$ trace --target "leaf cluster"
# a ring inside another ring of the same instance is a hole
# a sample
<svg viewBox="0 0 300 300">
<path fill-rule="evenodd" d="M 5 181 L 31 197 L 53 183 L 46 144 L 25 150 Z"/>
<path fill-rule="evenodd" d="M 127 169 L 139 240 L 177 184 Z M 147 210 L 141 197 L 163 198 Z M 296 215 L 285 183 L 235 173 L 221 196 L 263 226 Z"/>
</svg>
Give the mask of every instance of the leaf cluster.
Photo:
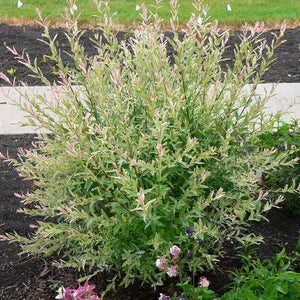
<svg viewBox="0 0 300 300">
<path fill-rule="evenodd" d="M 221 299 L 298 299 L 300 295 L 300 274 L 290 270 L 290 265 L 285 254 L 285 248 L 278 254 L 277 254 L 273 260 L 267 260 L 261 261 L 260 259 L 254 260 L 253 259 L 244 261 L 243 267 L 236 272 L 231 272 L 234 276 L 234 283 L 232 289 L 221 297 Z"/>
</svg>

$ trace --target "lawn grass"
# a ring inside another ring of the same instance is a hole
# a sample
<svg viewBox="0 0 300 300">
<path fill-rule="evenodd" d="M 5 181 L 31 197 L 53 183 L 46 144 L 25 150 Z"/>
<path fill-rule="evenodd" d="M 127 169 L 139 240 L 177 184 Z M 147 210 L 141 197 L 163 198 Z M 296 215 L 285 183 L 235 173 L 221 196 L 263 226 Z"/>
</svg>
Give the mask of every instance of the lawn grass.
<svg viewBox="0 0 300 300">
<path fill-rule="evenodd" d="M 284 20 L 288 20 L 288 24 L 300 24 L 300 0 L 204 0 L 202 4 L 210 6 L 209 14 L 212 19 L 218 19 L 220 24 L 238 27 L 246 22 L 252 24 L 258 21 L 264 21 L 268 24 L 279 24 Z M 65 0 L 21 0 L 23 4 L 22 8 L 17 8 L 17 0 L 0 0 L 0 16 L 5 23 L 17 23 L 28 24 L 37 19 L 35 8 L 38 8 L 42 11 L 44 16 L 46 16 L 54 22 L 61 23 L 63 20 L 61 16 L 67 4 Z M 111 10 L 117 12 L 115 18 L 117 23 L 129 26 L 140 21 L 139 11 L 135 10 L 136 5 L 141 5 L 143 0 L 111 0 L 110 3 Z M 81 24 L 90 24 L 92 25 L 97 23 L 97 18 L 91 16 L 97 14 L 93 0 L 77 0 L 77 5 L 81 14 L 80 21 Z M 181 24 L 185 24 L 193 11 L 192 0 L 177 0 L 180 5 L 179 14 Z M 160 15 L 167 23 L 170 18 L 170 9 L 169 0 L 162 0 Z M 154 4 L 156 0 L 144 0 L 147 5 L 153 11 L 155 10 L 149 6 Z M 232 12 L 226 10 L 227 4 L 231 4 Z"/>
</svg>

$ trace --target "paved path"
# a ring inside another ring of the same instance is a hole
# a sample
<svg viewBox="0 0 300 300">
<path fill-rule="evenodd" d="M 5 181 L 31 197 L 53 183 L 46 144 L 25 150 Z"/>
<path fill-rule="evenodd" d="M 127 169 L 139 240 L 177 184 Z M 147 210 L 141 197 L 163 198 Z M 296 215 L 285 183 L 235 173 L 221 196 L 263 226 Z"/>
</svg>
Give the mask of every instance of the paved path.
<svg viewBox="0 0 300 300">
<path fill-rule="evenodd" d="M 0 134 L 12 134 L 37 133 L 33 127 L 21 127 L 19 123 L 25 117 L 25 113 L 20 111 L 17 106 L 11 105 L 11 99 L 19 99 L 20 97 L 18 93 L 11 87 L 0 87 Z M 300 83 L 282 83 L 277 85 L 275 90 L 276 96 L 270 99 L 267 105 L 266 111 L 273 113 L 279 110 L 288 111 L 283 120 L 288 121 L 292 118 L 300 118 Z M 19 88 L 25 91 L 27 88 L 28 93 L 36 91 L 41 94 L 44 94 L 50 97 L 49 87 L 30 87 L 26 88 Z M 265 90 L 271 90 L 271 84 L 260 84 L 256 93 L 265 94 Z"/>
</svg>

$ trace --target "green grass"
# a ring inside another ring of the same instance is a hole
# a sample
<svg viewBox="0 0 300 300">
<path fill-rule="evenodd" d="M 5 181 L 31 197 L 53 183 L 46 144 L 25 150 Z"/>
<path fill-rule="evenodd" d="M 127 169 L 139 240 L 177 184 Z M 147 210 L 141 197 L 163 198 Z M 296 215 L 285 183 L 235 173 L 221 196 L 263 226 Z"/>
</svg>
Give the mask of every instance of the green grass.
<svg viewBox="0 0 300 300">
<path fill-rule="evenodd" d="M 239 26 L 245 22 L 252 24 L 258 21 L 264 21 L 270 24 L 277 24 L 286 19 L 291 23 L 299 23 L 300 17 L 300 0 L 204 0 L 203 5 L 208 4 L 210 8 L 209 13 L 212 19 L 218 19 L 220 24 L 235 26 Z M 53 21 L 60 22 L 63 20 L 61 16 L 66 6 L 66 1 L 62 0 L 21 0 L 24 4 L 19 10 L 17 7 L 17 0 L 0 0 L 0 17 L 6 22 L 24 22 L 24 24 L 37 18 L 35 10 L 37 6 L 42 11 L 44 16 L 48 16 Z M 111 0 L 111 10 L 117 12 L 115 18 L 117 23 L 129 25 L 140 21 L 139 12 L 135 10 L 135 6 L 140 4 L 144 1 L 142 0 Z M 91 16 L 97 14 L 92 0 L 77 0 L 77 5 L 81 14 L 80 23 L 88 23 L 92 24 L 97 22 L 97 19 Z M 192 0 L 179 0 L 180 7 L 179 12 L 181 24 L 185 24 L 193 11 Z M 160 15 L 167 23 L 170 18 L 170 9 L 169 0 L 163 0 Z M 156 2 L 153 0 L 144 0 L 149 7 Z M 229 12 L 226 8 L 229 3 L 233 11 Z"/>
</svg>

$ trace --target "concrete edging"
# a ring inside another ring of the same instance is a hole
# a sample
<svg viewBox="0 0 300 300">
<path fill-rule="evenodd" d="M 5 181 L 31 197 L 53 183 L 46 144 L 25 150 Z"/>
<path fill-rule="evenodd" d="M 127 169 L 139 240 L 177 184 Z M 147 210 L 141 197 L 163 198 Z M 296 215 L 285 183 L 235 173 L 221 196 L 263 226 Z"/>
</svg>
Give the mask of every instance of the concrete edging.
<svg viewBox="0 0 300 300">
<path fill-rule="evenodd" d="M 0 134 L 3 135 L 14 134 L 37 133 L 35 127 L 21 127 L 20 124 L 27 114 L 21 111 L 16 106 L 12 105 L 12 99 L 17 100 L 21 100 L 20 96 L 16 89 L 11 87 L 0 87 Z M 270 98 L 266 106 L 266 112 L 270 113 L 274 113 L 279 110 L 287 111 L 283 119 L 285 121 L 289 121 L 293 118 L 300 118 L 300 83 L 280 83 L 276 86 L 275 91 L 276 95 L 274 97 Z M 17 87 L 25 93 L 36 93 L 46 95 L 50 100 L 52 96 L 50 91 L 50 87 L 42 86 L 37 86 L 33 87 Z M 263 95 L 271 89 L 272 84 L 260 84 L 257 89 L 256 92 Z"/>
</svg>

